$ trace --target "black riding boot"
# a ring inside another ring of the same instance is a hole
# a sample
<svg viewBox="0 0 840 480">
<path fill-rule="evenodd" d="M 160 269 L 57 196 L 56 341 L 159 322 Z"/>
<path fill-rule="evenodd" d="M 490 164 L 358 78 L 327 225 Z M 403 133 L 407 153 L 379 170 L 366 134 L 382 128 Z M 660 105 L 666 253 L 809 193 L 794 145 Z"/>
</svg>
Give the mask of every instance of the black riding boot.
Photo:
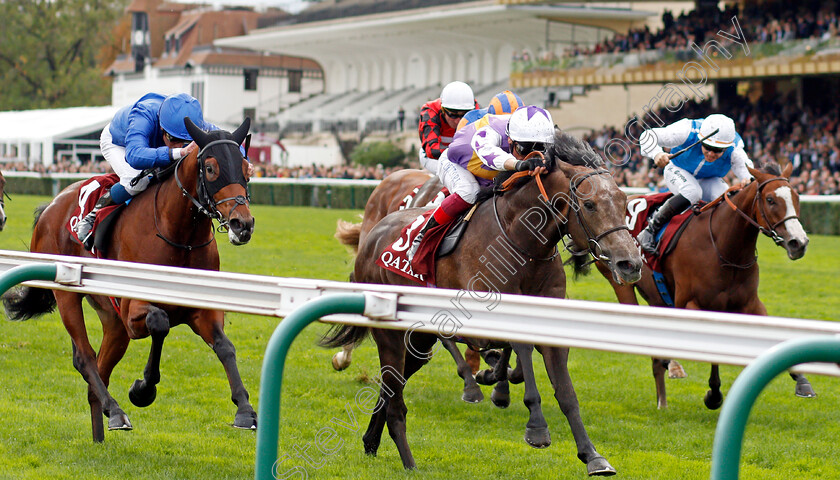
<svg viewBox="0 0 840 480">
<path fill-rule="evenodd" d="M 88 251 L 93 247 L 93 237 L 92 233 L 93 227 L 95 221 L 96 213 L 101 209 L 115 204 L 111 197 L 110 192 L 106 192 L 96 203 L 93 209 L 76 225 L 75 230 L 79 239 Z"/>
<path fill-rule="evenodd" d="M 413 241 L 406 255 L 407 259 L 411 262 L 416 253 L 425 234 L 429 230 L 434 227 L 439 225 L 437 221 L 435 220 L 434 215 L 431 215 L 425 225 L 422 228 Z"/>
<path fill-rule="evenodd" d="M 637 237 L 637 241 L 645 252 L 651 254 L 655 253 L 657 245 L 655 239 L 656 232 L 661 228 L 675 215 L 682 212 L 691 205 L 690 201 L 680 194 L 676 194 L 665 202 L 653 215 L 650 219 L 645 229 L 642 230 Z"/>
</svg>

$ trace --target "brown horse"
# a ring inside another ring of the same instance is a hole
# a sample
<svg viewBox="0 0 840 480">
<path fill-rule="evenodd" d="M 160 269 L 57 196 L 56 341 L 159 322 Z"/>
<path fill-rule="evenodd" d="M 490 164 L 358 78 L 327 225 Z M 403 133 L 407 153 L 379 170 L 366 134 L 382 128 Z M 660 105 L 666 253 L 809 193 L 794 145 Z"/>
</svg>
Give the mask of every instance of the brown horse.
<svg viewBox="0 0 840 480">
<path fill-rule="evenodd" d="M 633 282 L 640 277 L 641 257 L 622 219 L 626 198 L 607 171 L 583 166 L 584 162 L 599 158 L 586 143 L 559 131 L 547 156 L 548 173 L 543 177 L 547 202 L 539 201 L 540 192 L 536 181 L 521 181 L 510 192 L 481 203 L 473 215 L 471 224 L 453 253 L 436 261 L 437 287 L 490 292 L 499 292 L 564 298 L 566 285 L 565 275 L 555 247 L 567 233 L 586 248 L 591 247 L 610 268 L 616 281 Z M 415 468 L 415 463 L 406 438 L 406 406 L 403 399 L 403 384 L 428 361 L 428 355 L 437 339 L 436 335 L 413 333 L 409 336 L 394 330 L 372 329 L 383 369 L 400 375 L 383 376 L 379 400 L 383 406 L 374 413 L 363 439 L 366 453 L 376 455 L 385 423 L 398 449 L 404 468 Z M 585 430 L 568 370 L 568 348 L 536 346 L 541 353 L 558 402 L 569 423 L 577 446 L 578 458 L 586 464 L 589 475 L 613 475 L 615 471 L 608 461 L 596 451 Z M 409 280 L 378 267 L 374 262 L 387 247 L 400 239 L 403 228 L 417 218 L 418 209 L 391 213 L 377 224 L 360 245 L 354 272 L 355 281 L 384 284 L 409 284 Z M 524 402 L 530 412 L 524 440 L 532 446 L 542 448 L 551 444 L 548 427 L 541 410 L 541 399 L 536 387 L 532 362 L 533 345 L 511 343 L 522 365 L 525 382 Z M 369 332 L 365 327 L 337 326 L 323 341 L 324 346 L 340 346 L 359 342 Z M 483 252 L 505 252 L 496 257 L 500 264 L 494 265 Z"/>
<path fill-rule="evenodd" d="M 799 196 L 789 183 L 792 167 L 789 163 L 782 173 L 777 165 L 767 165 L 763 170 L 749 169 L 755 180 L 741 190 L 728 193 L 709 204 L 700 213 L 690 220 L 676 246 L 662 261 L 662 272 L 675 307 L 680 308 L 760 315 L 767 315 L 767 309 L 758 297 L 759 269 L 755 252 L 759 233 L 765 234 L 785 249 L 790 259 L 797 260 L 805 254 L 809 240 L 799 220 Z M 641 281 L 633 285 L 620 285 L 613 281 L 609 269 L 599 263 L 598 268 L 611 282 L 620 303 L 637 305 L 636 288 L 650 306 L 667 306 L 658 290 L 650 268 L 645 264 Z M 718 365 L 712 365 L 709 381 L 710 390 L 705 394 L 704 403 L 710 409 L 718 409 L 724 400 L 721 391 Z M 657 404 L 660 409 L 667 406 L 664 377 L 668 366 L 668 360 L 653 358 L 652 363 L 656 386 Z M 815 395 L 805 376 L 790 373 L 797 383 L 796 392 L 798 396 L 811 397 Z"/>
<path fill-rule="evenodd" d="M 87 382 L 94 442 L 104 441 L 103 414 L 108 417 L 108 430 L 130 430 L 132 426 L 126 414 L 108 391 L 109 379 L 113 369 L 123 356 L 131 339 L 151 337 L 151 349 L 142 380 L 136 380 L 129 390 L 129 400 L 138 407 L 148 406 L 154 401 L 160 376 L 160 362 L 163 343 L 171 327 L 185 323 L 215 352 L 225 369 L 237 409 L 234 426 L 249 429 L 256 428 L 256 415 L 239 374 L 233 345 L 224 332 L 224 312 L 156 304 L 136 299 L 120 299 L 118 312 L 106 296 L 24 287 L 8 294 L 4 299 L 8 319 L 24 320 L 53 310 L 57 304 L 62 321 L 72 339 L 73 364 Z M 114 222 L 105 251 L 105 257 L 117 260 L 213 270 L 218 270 L 220 266 L 212 219 L 220 221 L 220 229 L 227 228 L 229 241 L 235 245 L 247 244 L 253 232 L 254 219 L 249 210 L 247 187 L 247 162 L 239 151 L 251 123 L 247 119 L 233 134 L 223 131 L 203 132 L 186 119 L 188 130 L 201 150 L 181 160 L 171 168 L 172 175 L 131 200 Z M 31 252 L 81 256 L 92 256 L 80 243 L 71 238 L 65 227 L 79 204 L 81 182 L 66 188 L 45 208 L 37 213 L 31 244 Z M 86 295 L 102 322 L 103 336 L 98 355 L 89 342 L 81 302 Z"/>
</svg>

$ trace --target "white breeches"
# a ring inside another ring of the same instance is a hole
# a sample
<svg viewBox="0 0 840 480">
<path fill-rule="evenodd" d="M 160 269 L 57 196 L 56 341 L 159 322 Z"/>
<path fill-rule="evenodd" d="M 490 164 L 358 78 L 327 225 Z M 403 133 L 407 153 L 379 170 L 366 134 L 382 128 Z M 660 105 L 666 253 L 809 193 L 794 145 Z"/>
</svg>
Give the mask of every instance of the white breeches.
<svg viewBox="0 0 840 480">
<path fill-rule="evenodd" d="M 698 179 L 686 170 L 669 163 L 664 170 L 664 178 L 670 191 L 675 194 L 680 194 L 691 202 L 692 205 L 701 200 L 708 202 L 722 195 L 729 187 L 722 177 L 713 177 Z"/>
<path fill-rule="evenodd" d="M 103 155 L 113 170 L 120 178 L 120 184 L 122 184 L 130 195 L 134 196 L 146 189 L 150 180 L 148 176 L 143 178 L 132 187 L 130 181 L 142 172 L 135 169 L 128 164 L 125 157 L 125 147 L 113 144 L 109 123 L 103 130 L 100 139 L 100 148 Z"/>
<path fill-rule="evenodd" d="M 476 200 L 480 187 L 474 175 L 463 167 L 450 161 L 447 156 L 447 152 L 445 150 L 440 158 L 439 168 L 437 173 L 442 182 L 448 189 L 452 193 L 458 193 L 463 200 L 469 203 L 474 204 Z"/>
</svg>

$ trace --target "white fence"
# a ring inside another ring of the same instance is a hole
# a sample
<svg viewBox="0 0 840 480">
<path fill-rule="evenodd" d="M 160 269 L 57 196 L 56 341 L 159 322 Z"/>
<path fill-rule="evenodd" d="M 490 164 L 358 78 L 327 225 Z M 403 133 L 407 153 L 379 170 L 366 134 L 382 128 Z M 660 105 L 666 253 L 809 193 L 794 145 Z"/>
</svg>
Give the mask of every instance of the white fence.
<svg viewBox="0 0 840 480">
<path fill-rule="evenodd" d="M 345 283 L 333 281 L 277 277 L 186 269 L 133 263 L 0 250 L 0 275 L 21 264 L 61 262 L 72 275 L 62 283 L 35 281 L 26 283 L 36 286 L 119 297 L 136 298 L 155 302 L 269 316 L 284 317 L 311 298 L 337 293 L 367 292 L 378 300 L 375 319 L 356 315 L 337 315 L 326 317 L 323 321 L 434 333 L 441 331 L 458 335 L 589 349 L 745 366 L 763 352 L 786 340 L 817 335 L 840 335 L 840 322 L 741 315 L 501 294 L 468 292 L 455 290 Z M 797 367 L 795 371 L 840 376 L 837 364 L 806 364 Z"/>
<path fill-rule="evenodd" d="M 251 183 L 262 184 L 284 185 L 288 184 L 299 185 L 334 186 L 375 186 L 379 184 L 380 180 L 361 179 L 357 180 L 349 179 L 323 178 L 271 178 L 263 177 L 250 179 Z M 86 179 L 98 174 L 83 173 L 71 174 L 42 174 L 35 172 L 25 172 L 10 171 L 2 173 L 6 178 L 52 178 L 58 186 L 58 181 L 64 179 L 77 180 Z M 801 195 L 799 200 L 803 203 L 840 203 L 840 195 Z M 622 187 L 621 190 L 628 194 L 640 194 L 651 193 L 650 189 L 633 187 Z"/>
</svg>

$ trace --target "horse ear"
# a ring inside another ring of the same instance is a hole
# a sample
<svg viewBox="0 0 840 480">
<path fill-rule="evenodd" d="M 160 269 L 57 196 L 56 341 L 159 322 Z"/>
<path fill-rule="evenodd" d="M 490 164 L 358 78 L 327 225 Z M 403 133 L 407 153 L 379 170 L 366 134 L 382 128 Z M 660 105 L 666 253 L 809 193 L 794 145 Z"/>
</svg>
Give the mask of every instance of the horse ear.
<svg viewBox="0 0 840 480">
<path fill-rule="evenodd" d="M 188 132 L 193 139 L 200 148 L 203 148 L 209 141 L 208 134 L 194 124 L 189 117 L 184 117 L 184 122 Z"/>
<path fill-rule="evenodd" d="M 758 178 L 760 171 L 757 169 L 747 166 L 747 168 L 749 172 L 753 178 Z"/>
<path fill-rule="evenodd" d="M 245 139 L 250 127 L 251 122 L 250 117 L 246 117 L 242 124 L 232 133 L 233 140 L 237 142 L 236 143 L 241 145 Z"/>
<path fill-rule="evenodd" d="M 785 178 L 790 179 L 791 177 L 792 172 L 793 168 L 792 162 L 788 162 L 784 168 L 782 172 L 782 174 Z"/>
</svg>

